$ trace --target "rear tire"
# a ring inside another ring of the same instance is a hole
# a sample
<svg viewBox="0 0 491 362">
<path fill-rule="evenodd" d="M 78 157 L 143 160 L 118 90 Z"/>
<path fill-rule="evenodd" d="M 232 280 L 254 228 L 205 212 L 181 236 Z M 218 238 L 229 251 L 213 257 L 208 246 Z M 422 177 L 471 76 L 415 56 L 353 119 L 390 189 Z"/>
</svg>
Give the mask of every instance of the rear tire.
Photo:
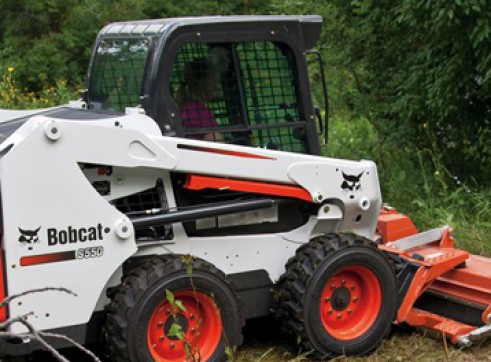
<svg viewBox="0 0 491 362">
<path fill-rule="evenodd" d="M 111 361 L 152 362 L 173 362 L 191 360 L 191 356 L 199 356 L 198 361 L 223 361 L 227 360 L 225 350 L 227 346 L 233 347 L 241 344 L 242 340 L 241 330 L 244 322 L 235 291 L 225 278 L 224 274 L 212 265 L 200 259 L 187 257 L 189 261 L 184 261 L 182 256 L 170 255 L 161 258 L 155 257 L 133 270 L 123 283 L 114 297 L 108 311 L 106 331 L 108 350 Z M 178 338 L 171 332 L 172 324 L 178 324 L 181 328 L 184 338 Z M 174 302 L 167 300 L 166 290 L 173 292 Z M 179 306 L 185 307 L 183 311 Z"/>
<path fill-rule="evenodd" d="M 277 314 L 284 324 L 285 330 L 294 336 L 307 351 L 315 350 L 315 357 L 319 358 L 332 357 L 336 355 L 360 355 L 365 354 L 376 348 L 389 331 L 396 312 L 396 283 L 393 269 L 385 255 L 377 249 L 376 244 L 369 240 L 356 235 L 330 233 L 313 239 L 298 249 L 296 255 L 288 261 L 285 274 L 280 279 L 276 296 Z"/>
</svg>

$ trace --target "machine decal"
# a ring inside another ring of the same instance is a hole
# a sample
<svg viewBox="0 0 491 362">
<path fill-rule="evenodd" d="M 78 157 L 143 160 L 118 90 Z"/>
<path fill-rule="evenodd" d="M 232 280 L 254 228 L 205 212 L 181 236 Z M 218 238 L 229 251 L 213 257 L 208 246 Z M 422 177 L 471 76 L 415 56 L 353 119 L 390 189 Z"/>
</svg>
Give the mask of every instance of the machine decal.
<svg viewBox="0 0 491 362">
<path fill-rule="evenodd" d="M 41 227 L 38 227 L 38 228 L 34 230 L 30 230 L 22 229 L 18 226 L 19 233 L 20 231 L 20 236 L 18 240 L 22 245 L 38 243 L 39 242 L 38 233 Z"/>
<path fill-rule="evenodd" d="M 77 228 L 69 226 L 68 228 L 63 230 L 59 230 L 55 228 L 47 228 L 47 234 L 48 246 L 61 245 L 83 242 L 90 241 L 103 241 L 103 233 L 110 233 L 110 228 L 106 227 L 105 229 L 100 223 L 96 225 L 98 226 Z"/>
<path fill-rule="evenodd" d="M 268 160 L 276 160 L 275 158 L 259 155 L 247 152 L 242 152 L 220 149 L 212 148 L 180 144 L 176 147 L 183 149 L 202 152 L 212 153 L 238 157 L 247 158 L 259 159 Z"/>
<path fill-rule="evenodd" d="M 78 228 L 69 226 L 65 229 L 51 228 L 46 228 L 46 239 L 49 246 L 62 245 L 78 243 L 83 243 L 89 241 L 103 241 L 104 235 L 109 233 L 111 229 L 108 227 L 104 227 L 100 222 L 97 225 L 88 227 L 82 227 Z M 41 241 L 38 235 L 41 228 L 41 226 L 34 230 L 23 229 L 18 227 L 20 234 L 18 241 L 23 245 L 29 245 L 29 250 L 32 250 L 32 245 Z"/>
<path fill-rule="evenodd" d="M 59 262 L 73 260 L 82 260 L 102 257 L 104 253 L 104 249 L 103 246 L 95 246 L 93 247 L 81 248 L 76 250 L 61 252 L 45 254 L 29 256 L 25 256 L 20 258 L 20 266 L 29 266 L 36 265 Z"/>
<path fill-rule="evenodd" d="M 357 191 L 361 188 L 361 184 L 360 180 L 364 172 L 362 171 L 360 174 L 356 175 L 348 175 L 343 172 L 342 173 L 344 180 L 341 186 L 342 189 L 345 190 L 353 191 Z"/>
<path fill-rule="evenodd" d="M 76 258 L 79 259 L 84 259 L 97 258 L 102 257 L 104 253 L 104 249 L 103 246 L 97 246 L 93 247 L 81 248 L 76 251 Z"/>
<path fill-rule="evenodd" d="M 50 263 L 52 263 L 76 259 L 76 251 L 64 251 L 66 252 L 61 252 L 38 255 L 30 256 L 25 256 L 20 258 L 20 266 L 29 266 Z"/>
</svg>

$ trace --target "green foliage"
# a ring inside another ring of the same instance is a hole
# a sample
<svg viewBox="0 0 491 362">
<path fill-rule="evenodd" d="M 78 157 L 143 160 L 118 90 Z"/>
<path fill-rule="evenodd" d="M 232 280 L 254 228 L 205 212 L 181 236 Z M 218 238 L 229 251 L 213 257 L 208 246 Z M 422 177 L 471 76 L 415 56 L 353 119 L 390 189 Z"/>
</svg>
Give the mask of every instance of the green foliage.
<svg viewBox="0 0 491 362">
<path fill-rule="evenodd" d="M 108 22 L 142 16 L 136 9 L 141 8 L 142 0 L 110 0 L 100 1 L 54 0 L 44 1 L 30 0 L 8 1 L 4 0 L 0 3 L 2 11 L 2 20 L 0 24 L 0 61 L 14 67 L 17 72 L 16 76 L 21 85 L 31 91 L 37 91 L 55 84 L 58 79 L 66 79 L 70 85 L 81 85 L 95 37 L 102 26 Z"/>
<path fill-rule="evenodd" d="M 237 360 L 237 346 L 232 346 L 226 345 L 225 350 L 225 354 L 227 358 L 227 361 L 233 362 Z"/>
<path fill-rule="evenodd" d="M 365 118 L 348 118 L 339 113 L 339 112 L 330 119 L 330 136 L 329 145 L 323 149 L 323 153 L 325 156 L 338 158 L 355 160 L 364 159 L 377 160 L 377 134 L 370 122 Z"/>
<path fill-rule="evenodd" d="M 173 308 L 173 312 L 176 313 L 179 311 L 179 310 L 184 312 L 186 310 L 181 300 L 176 300 L 172 292 L 166 289 L 166 297 Z"/>
<path fill-rule="evenodd" d="M 399 165 L 395 162 L 391 162 L 391 168 L 384 176 L 389 180 L 386 184 L 389 190 L 390 199 L 385 198 L 393 206 L 409 215 L 420 230 L 424 230 L 449 225 L 455 229 L 456 243 L 462 248 L 473 253 L 487 255 L 491 254 L 491 244 L 488 240 L 488 236 L 491 231 L 491 189 L 478 190 L 475 185 L 463 183 L 457 179 L 443 166 L 441 157 L 429 150 L 416 153 L 418 164 L 409 169 L 407 162 Z M 406 170 L 402 175 L 400 169 Z"/>
<path fill-rule="evenodd" d="M 340 15 L 340 52 L 345 54 L 346 65 L 354 70 L 359 78 L 359 95 L 370 101 L 370 119 L 376 119 L 386 137 L 397 143 L 425 148 L 435 145 L 445 165 L 451 172 L 467 179 L 475 177 L 487 182 L 491 176 L 491 147 L 488 140 L 491 135 L 491 125 L 488 118 L 491 113 L 491 21 L 491 3 L 484 1 L 431 1 L 410 0 L 402 2 L 373 2 L 369 0 L 335 2 Z"/>
<path fill-rule="evenodd" d="M 372 159 L 377 161 L 383 194 L 384 202 L 411 217 L 420 231 L 448 225 L 454 227 L 457 246 L 476 254 L 491 255 L 491 244 L 488 236 L 491 232 L 491 189 L 455 178 L 444 165 L 444 159 L 434 143 L 427 149 L 417 150 L 409 146 L 393 147 L 389 144 L 381 148 L 379 135 L 374 126 L 365 118 L 351 118 L 338 112 L 331 121 L 331 141 L 324 151 L 325 156 L 347 159 Z"/>
<path fill-rule="evenodd" d="M 49 0 L 45 1 L 31 0 L 20 0 L 16 1 L 0 0 L 1 11 L 0 32 L 0 61 L 16 68 L 19 83 L 30 91 L 38 91 L 44 87 L 49 87 L 59 79 L 66 79 L 70 85 L 80 86 L 83 82 L 95 38 L 99 30 L 109 22 L 137 19 L 206 15 L 253 13 L 259 12 L 269 3 L 257 0 L 235 0 L 226 2 L 214 0 L 195 1 L 183 0 L 177 3 L 161 0 L 149 2 L 141 0 Z"/>
<path fill-rule="evenodd" d="M 60 80 L 56 81 L 54 86 L 44 88 L 36 92 L 28 91 L 20 88 L 14 76 L 16 72 L 15 68 L 11 66 L 7 67 L 2 67 L 0 62 L 0 108 L 11 109 L 23 109 L 46 108 L 66 103 L 71 99 L 76 99 L 76 92 L 68 87 L 66 81 Z"/>
<path fill-rule="evenodd" d="M 226 1 L 208 0 L 195 1 L 193 0 L 182 0 L 178 2 L 171 2 L 167 0 L 156 0 L 142 4 L 142 12 L 145 18 L 151 18 L 173 17 L 190 16 L 217 15 L 227 15 L 250 14 L 263 13 L 268 6 L 270 0 L 230 0 Z"/>
<path fill-rule="evenodd" d="M 178 340 L 183 340 L 184 338 L 184 333 L 180 324 L 176 323 L 173 323 L 170 327 L 167 335 L 170 337 L 174 337 L 180 339 Z"/>
</svg>

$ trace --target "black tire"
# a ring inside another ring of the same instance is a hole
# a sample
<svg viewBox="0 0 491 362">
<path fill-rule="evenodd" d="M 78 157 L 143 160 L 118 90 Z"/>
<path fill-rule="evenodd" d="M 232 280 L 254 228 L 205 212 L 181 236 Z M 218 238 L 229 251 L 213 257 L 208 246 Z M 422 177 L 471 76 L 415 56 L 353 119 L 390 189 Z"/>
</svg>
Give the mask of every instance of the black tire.
<svg viewBox="0 0 491 362">
<path fill-rule="evenodd" d="M 125 362 L 175 361 L 187 359 L 175 353 L 185 353 L 185 343 L 168 333 L 172 324 L 177 323 L 182 327 L 187 343 L 198 347 L 202 361 L 227 361 L 225 350 L 227 346 L 234 347 L 242 343 L 241 331 L 244 321 L 238 299 L 233 287 L 226 279 L 224 274 L 211 264 L 200 259 L 175 255 L 168 255 L 163 257 L 154 257 L 132 271 L 116 292 L 108 310 L 106 328 L 106 339 L 110 360 Z M 182 311 L 166 299 L 166 290 L 172 291 L 176 300 L 180 300 L 187 310 Z"/>
<path fill-rule="evenodd" d="M 380 251 L 373 242 L 356 235 L 330 233 L 313 239 L 298 249 L 295 256 L 288 261 L 285 274 L 280 278 L 276 295 L 276 314 L 283 324 L 283 329 L 298 341 L 306 351 L 313 351 L 316 358 L 327 358 L 339 355 L 363 355 L 377 347 L 390 330 L 396 311 L 396 283 L 393 269 L 385 254 Z"/>
</svg>

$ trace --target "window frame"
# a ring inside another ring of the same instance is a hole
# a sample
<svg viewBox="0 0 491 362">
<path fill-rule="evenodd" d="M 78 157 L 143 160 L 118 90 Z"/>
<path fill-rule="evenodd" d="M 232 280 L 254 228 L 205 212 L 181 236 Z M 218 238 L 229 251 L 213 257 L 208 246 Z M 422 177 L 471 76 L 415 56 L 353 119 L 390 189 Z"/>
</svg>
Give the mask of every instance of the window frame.
<svg viewBox="0 0 491 362">
<path fill-rule="evenodd" d="M 99 110 L 108 113 L 120 114 L 124 112 L 124 108 L 129 107 L 141 107 L 145 109 L 147 105 L 145 101 L 149 99 L 149 89 L 148 78 L 152 68 L 153 68 L 153 59 L 155 52 L 155 47 L 156 41 L 155 37 L 146 35 L 138 35 L 138 36 L 126 34 L 118 36 L 118 35 L 111 34 L 111 35 L 97 38 L 87 72 L 86 88 L 85 100 L 89 109 Z M 139 99 L 139 104 L 125 106 L 122 110 L 96 109 L 92 106 L 94 101 L 91 98 L 91 89 L 93 88 L 94 72 L 98 56 L 97 52 L 103 41 L 122 41 L 126 40 L 147 40 L 147 49 L 146 58 L 143 64 L 138 93 Z"/>
<path fill-rule="evenodd" d="M 296 86 L 299 120 L 295 122 L 280 122 L 273 125 L 254 125 L 254 130 L 276 129 L 281 127 L 296 128 L 304 127 L 306 133 L 305 152 L 309 154 L 319 154 L 320 150 L 316 127 L 314 120 L 314 113 L 310 90 L 310 86 L 305 58 L 303 51 L 304 47 L 303 40 L 291 35 L 296 32 L 290 33 L 286 30 L 284 35 L 282 31 L 262 33 L 255 31 L 251 32 L 247 31 L 241 32 L 233 30 L 227 33 L 220 31 L 206 31 L 194 32 L 188 28 L 174 30 L 160 46 L 158 52 L 161 56 L 155 71 L 157 75 L 153 83 L 154 95 L 153 108 L 150 113 L 156 116 L 157 121 L 163 130 L 164 134 L 175 135 L 179 137 L 184 137 L 194 134 L 201 134 L 207 131 L 217 130 L 217 128 L 193 130 L 185 130 L 180 119 L 178 106 L 168 91 L 172 74 L 172 65 L 180 48 L 186 43 L 202 43 L 211 44 L 268 41 L 281 44 L 290 49 L 292 56 L 293 75 Z M 250 131 L 252 127 L 246 126 L 224 126 L 218 131 Z"/>
</svg>

